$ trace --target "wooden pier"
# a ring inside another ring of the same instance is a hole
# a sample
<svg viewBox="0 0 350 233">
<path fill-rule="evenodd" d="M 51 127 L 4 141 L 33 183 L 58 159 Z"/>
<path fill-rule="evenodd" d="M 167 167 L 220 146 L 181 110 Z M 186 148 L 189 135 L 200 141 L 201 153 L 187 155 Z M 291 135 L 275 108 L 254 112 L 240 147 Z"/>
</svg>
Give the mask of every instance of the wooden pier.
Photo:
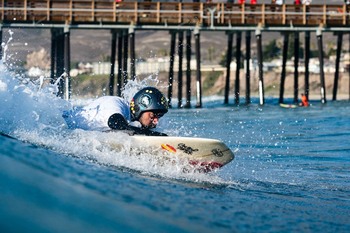
<svg viewBox="0 0 350 233">
<path fill-rule="evenodd" d="M 93 1 L 81 0 L 1 0 L 0 5 L 0 18 L 3 24 L 8 25 L 25 23 L 27 26 L 41 24 L 42 26 L 56 24 L 79 25 L 99 25 L 112 28 L 124 25 L 134 25 L 144 29 L 150 28 L 155 29 L 171 27 L 187 27 L 200 26 L 202 30 L 227 30 L 232 27 L 241 27 L 244 29 L 251 26 L 255 27 L 258 25 L 269 30 L 294 27 L 323 27 L 330 30 L 335 30 L 340 27 L 344 29 L 350 27 L 350 5 L 299 5 L 253 4 L 211 3 L 185 3 L 163 2 L 121 2 L 97 0 Z"/>
<path fill-rule="evenodd" d="M 237 34 L 236 57 L 240 58 L 241 33 L 245 32 L 246 52 L 245 57 L 250 59 L 250 35 L 253 31 L 257 40 L 259 71 L 259 92 L 260 104 L 264 104 L 262 41 L 262 31 L 277 31 L 285 33 L 286 42 L 289 34 L 294 33 L 296 39 L 303 31 L 307 43 L 310 32 L 317 32 L 320 64 L 323 64 L 322 33 L 331 32 L 338 34 L 338 44 L 337 59 L 338 63 L 342 44 L 342 35 L 350 32 L 350 5 L 332 5 L 322 4 L 318 5 L 268 4 L 199 3 L 149 2 L 121 2 L 101 0 L 0 0 L 0 28 L 47 28 L 52 30 L 51 69 L 53 79 L 64 73 L 69 73 L 70 66 L 69 31 L 75 29 L 110 29 L 112 34 L 111 45 L 111 56 L 110 95 L 114 94 L 115 83 L 117 83 L 117 95 L 120 95 L 121 87 L 126 83 L 128 76 L 126 74 L 128 66 L 127 61 L 129 56 L 131 61 L 130 78 L 134 78 L 135 72 L 135 30 L 168 30 L 171 35 L 171 42 L 170 55 L 172 64 L 174 56 L 175 37 L 178 33 L 181 44 L 183 39 L 183 32 L 186 32 L 186 42 L 190 43 L 192 31 L 195 39 L 195 51 L 197 62 L 197 72 L 196 76 L 197 88 L 197 107 L 201 107 L 200 41 L 200 31 L 226 31 L 228 36 L 228 59 L 232 59 L 232 35 Z M 227 71 L 225 95 L 225 105 L 228 101 L 230 76 L 230 62 L 227 62 Z M 178 73 L 179 86 L 179 100 L 178 107 L 182 107 L 182 63 Z M 61 85 L 62 95 L 69 99 L 69 76 Z M 324 74 L 320 71 L 321 95 L 322 104 L 326 102 L 324 90 Z M 250 79 L 249 71 L 246 75 L 246 103 L 249 104 L 250 100 L 249 79 Z M 170 70 L 168 96 L 171 101 L 172 94 L 173 70 Z M 283 102 L 284 76 L 286 72 L 282 72 L 280 92 L 280 102 Z M 235 103 L 239 105 L 239 79 L 235 84 Z M 186 107 L 190 107 L 191 90 L 187 86 L 186 91 Z M 117 82 L 114 81 L 114 67 L 115 57 L 117 55 L 118 69 Z M 298 75 L 295 74 L 295 101 L 298 101 Z M 336 100 L 336 86 L 333 93 L 333 100 Z M 183 52 L 180 48 L 179 59 L 182 60 Z M 190 52 L 186 51 L 186 59 L 190 59 Z M 187 83 L 191 82 L 187 72 Z M 285 66 L 285 52 L 282 59 Z M 310 52 L 306 43 L 306 53 Z M 236 73 L 236 80 L 239 75 L 239 69 Z M 335 77 L 335 85 L 339 77 Z M 306 86 L 305 93 L 309 94 Z M 335 67 L 339 70 L 339 63 Z M 299 44 L 299 39 L 294 44 Z M 297 61 L 295 66 L 297 72 Z M 296 55 L 298 50 L 295 48 Z"/>
</svg>

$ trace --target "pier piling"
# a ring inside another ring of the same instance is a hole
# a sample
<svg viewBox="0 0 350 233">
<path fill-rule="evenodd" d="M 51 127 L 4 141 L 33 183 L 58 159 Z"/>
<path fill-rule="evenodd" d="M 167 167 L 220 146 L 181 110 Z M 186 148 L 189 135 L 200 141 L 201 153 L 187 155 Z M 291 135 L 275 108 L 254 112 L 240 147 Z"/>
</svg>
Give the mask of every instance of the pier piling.
<svg viewBox="0 0 350 233">
<path fill-rule="evenodd" d="M 300 46 L 299 39 L 299 34 L 300 33 L 296 32 L 294 34 L 294 99 L 293 101 L 296 105 L 298 102 L 298 97 L 299 79 L 298 65 L 299 63 L 299 44 Z"/>
<path fill-rule="evenodd" d="M 233 37 L 233 33 L 229 32 L 227 32 L 227 46 L 226 63 L 226 74 L 225 89 L 224 100 L 224 104 L 228 104 L 229 102 L 229 97 L 230 81 L 230 77 L 231 69 L 230 65 L 232 60 L 232 47 Z"/>
<path fill-rule="evenodd" d="M 286 74 L 286 66 L 288 49 L 289 41 L 289 33 L 287 32 L 286 31 L 283 35 L 283 43 L 282 60 L 282 68 L 281 75 L 280 90 L 279 103 L 283 103 L 284 101 L 284 89 Z"/>
<path fill-rule="evenodd" d="M 57 39 L 56 37 L 57 29 L 51 28 L 50 32 L 51 34 L 51 56 L 50 73 L 50 83 L 54 83 L 56 78 L 56 73 L 55 75 L 57 60 L 57 54 L 56 56 L 57 50 Z"/>
<path fill-rule="evenodd" d="M 115 63 L 116 51 L 116 47 L 117 35 L 115 30 L 111 30 L 112 37 L 111 44 L 111 54 L 110 63 L 111 69 L 110 68 L 109 86 L 109 95 L 114 95 L 115 76 Z"/>
<path fill-rule="evenodd" d="M 256 35 L 257 51 L 258 61 L 259 79 L 259 103 L 260 105 L 264 105 L 265 100 L 264 99 L 264 91 L 263 72 L 263 64 L 262 45 L 262 41 L 261 30 L 259 29 L 257 29 L 255 33 Z"/>
<path fill-rule="evenodd" d="M 238 105 L 240 101 L 239 99 L 240 91 L 240 76 L 241 58 L 241 32 L 237 32 L 236 35 L 237 35 L 236 38 L 236 68 L 235 85 L 235 104 L 237 104 Z"/>
<path fill-rule="evenodd" d="M 178 34 L 178 56 L 179 60 L 178 75 L 178 108 L 181 108 L 182 106 L 182 97 L 183 79 L 183 67 L 182 69 L 183 63 L 183 31 L 179 31 Z"/>
<path fill-rule="evenodd" d="M 64 66 L 64 73 L 65 71 L 64 82 L 65 89 L 64 92 L 64 98 L 67 100 L 71 99 L 70 98 L 71 92 L 71 88 L 70 69 L 70 32 L 67 26 L 64 29 L 64 62 L 63 60 Z"/>
<path fill-rule="evenodd" d="M 136 71 L 135 69 L 136 65 L 135 48 L 135 32 L 133 27 L 130 27 L 129 30 L 130 49 L 130 79 L 133 80 L 135 79 L 136 75 Z"/>
<path fill-rule="evenodd" d="M 187 62 L 186 71 L 186 101 L 185 108 L 190 108 L 191 106 L 191 32 L 192 31 L 188 30 L 186 32 L 186 58 Z"/>
<path fill-rule="evenodd" d="M 245 68 L 246 90 L 246 103 L 247 105 L 250 104 L 251 100 L 250 99 L 250 62 L 251 54 L 250 56 L 251 50 L 251 35 L 250 31 L 246 31 L 245 33 L 246 37 L 246 53 L 245 64 Z"/>
<path fill-rule="evenodd" d="M 197 99 L 196 108 L 201 108 L 202 106 L 202 95 L 201 76 L 201 68 L 200 61 L 201 63 L 200 48 L 200 34 L 198 29 L 197 27 L 194 31 L 195 40 L 196 56 L 196 85 L 197 89 L 196 87 L 197 96 L 196 94 Z"/>
<path fill-rule="evenodd" d="M 129 41 L 129 37 L 128 30 L 123 30 L 123 69 L 123 84 L 122 88 L 124 88 L 127 83 L 128 79 L 128 57 Z"/>
<path fill-rule="evenodd" d="M 321 103 L 325 104 L 327 102 L 326 99 L 325 79 L 324 70 L 324 62 L 323 57 L 324 59 L 323 52 L 323 48 L 322 33 L 320 29 L 318 29 L 317 32 L 317 39 L 319 59 L 320 74 L 321 90 L 320 89 L 321 95 Z"/>
<path fill-rule="evenodd" d="M 118 31 L 118 43 L 117 48 L 118 46 L 117 57 L 118 68 L 117 79 L 117 96 L 121 96 L 122 84 L 122 62 L 123 62 L 122 58 L 123 40 L 123 33 L 122 31 Z"/>
<path fill-rule="evenodd" d="M 3 33 L 3 29 L 0 25 L 0 42 L 2 45 Z M 0 58 L 1 60 L 3 55 L 2 46 L 0 46 L 0 47 Z"/>
<path fill-rule="evenodd" d="M 305 69 L 305 75 L 304 79 L 305 84 L 304 88 L 305 88 L 304 90 L 306 98 L 309 99 L 309 69 L 310 51 L 310 33 L 311 32 L 307 31 L 305 33 L 305 46 L 304 44 L 305 50 L 305 59 L 304 63 Z"/>
<path fill-rule="evenodd" d="M 175 52 L 175 48 L 176 32 L 174 31 L 170 31 L 171 38 L 170 47 L 170 57 L 169 72 L 168 89 L 168 94 L 169 108 L 173 107 L 172 106 L 172 98 L 173 88 L 174 70 L 174 64 Z"/>
<path fill-rule="evenodd" d="M 64 32 L 62 28 L 58 29 L 56 29 L 54 35 L 56 37 L 54 46 L 55 46 L 55 52 L 56 58 L 53 60 L 56 62 L 55 67 L 56 68 L 55 73 L 54 82 L 60 77 L 64 74 Z M 58 91 L 57 96 L 64 98 L 64 80 L 60 79 L 58 83 Z"/>
<path fill-rule="evenodd" d="M 342 32 L 338 32 L 337 37 L 337 48 L 336 55 L 335 70 L 334 79 L 333 92 L 333 96 L 332 100 L 335 101 L 337 98 L 338 80 L 339 78 L 339 67 L 341 52 L 342 46 L 343 34 Z"/>
</svg>

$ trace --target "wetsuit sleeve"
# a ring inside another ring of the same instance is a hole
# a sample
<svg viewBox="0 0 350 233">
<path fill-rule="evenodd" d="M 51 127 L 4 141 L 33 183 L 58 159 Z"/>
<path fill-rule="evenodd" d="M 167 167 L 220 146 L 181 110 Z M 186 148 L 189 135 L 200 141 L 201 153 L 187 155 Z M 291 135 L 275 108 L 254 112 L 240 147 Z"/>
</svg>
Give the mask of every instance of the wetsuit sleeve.
<svg viewBox="0 0 350 233">
<path fill-rule="evenodd" d="M 119 113 L 114 113 L 116 114 L 111 115 L 108 120 L 108 125 L 111 129 L 120 130 L 126 130 L 128 126 L 128 124 L 125 118 Z"/>
</svg>

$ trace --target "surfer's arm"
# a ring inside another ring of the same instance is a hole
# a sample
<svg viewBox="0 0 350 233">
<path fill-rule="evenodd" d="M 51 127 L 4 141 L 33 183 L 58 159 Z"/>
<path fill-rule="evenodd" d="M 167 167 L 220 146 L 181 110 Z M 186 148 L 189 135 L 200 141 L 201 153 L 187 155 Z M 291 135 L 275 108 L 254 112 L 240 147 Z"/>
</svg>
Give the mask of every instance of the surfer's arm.
<svg viewBox="0 0 350 233">
<path fill-rule="evenodd" d="M 111 129 L 116 130 L 122 130 L 129 134 L 130 135 L 137 135 L 156 136 L 167 136 L 167 134 L 150 130 L 149 129 L 145 129 L 129 125 L 125 118 L 120 114 L 118 113 L 116 113 L 109 117 L 108 121 L 108 125 Z"/>
<path fill-rule="evenodd" d="M 126 119 L 119 113 L 114 113 L 116 114 L 111 115 L 108 120 L 108 125 L 111 129 L 118 130 L 126 130 L 128 126 L 128 123 Z"/>
</svg>

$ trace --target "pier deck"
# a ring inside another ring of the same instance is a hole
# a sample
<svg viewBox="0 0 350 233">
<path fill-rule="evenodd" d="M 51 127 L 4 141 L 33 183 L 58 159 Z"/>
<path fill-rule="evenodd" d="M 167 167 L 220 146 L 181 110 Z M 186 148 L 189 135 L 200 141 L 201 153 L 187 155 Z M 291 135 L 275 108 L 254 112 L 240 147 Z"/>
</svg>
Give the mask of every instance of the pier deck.
<svg viewBox="0 0 350 233">
<path fill-rule="evenodd" d="M 233 27 L 237 30 L 245 30 L 250 27 L 260 27 L 266 30 L 292 30 L 296 27 L 306 30 L 320 26 L 326 30 L 350 30 L 350 6 L 345 4 L 335 5 L 300 5 L 286 4 L 282 5 L 270 4 L 253 4 L 207 3 L 186 3 L 164 2 L 122 2 L 95 0 L 96 1 L 80 0 L 0 0 L 0 18 L 3 26 L 42 27 L 60 24 L 90 27 L 104 27 L 108 28 L 123 27 L 131 25 L 145 29 L 167 29 L 174 27 L 182 28 L 198 26 L 203 30 L 229 30 Z"/>
</svg>

